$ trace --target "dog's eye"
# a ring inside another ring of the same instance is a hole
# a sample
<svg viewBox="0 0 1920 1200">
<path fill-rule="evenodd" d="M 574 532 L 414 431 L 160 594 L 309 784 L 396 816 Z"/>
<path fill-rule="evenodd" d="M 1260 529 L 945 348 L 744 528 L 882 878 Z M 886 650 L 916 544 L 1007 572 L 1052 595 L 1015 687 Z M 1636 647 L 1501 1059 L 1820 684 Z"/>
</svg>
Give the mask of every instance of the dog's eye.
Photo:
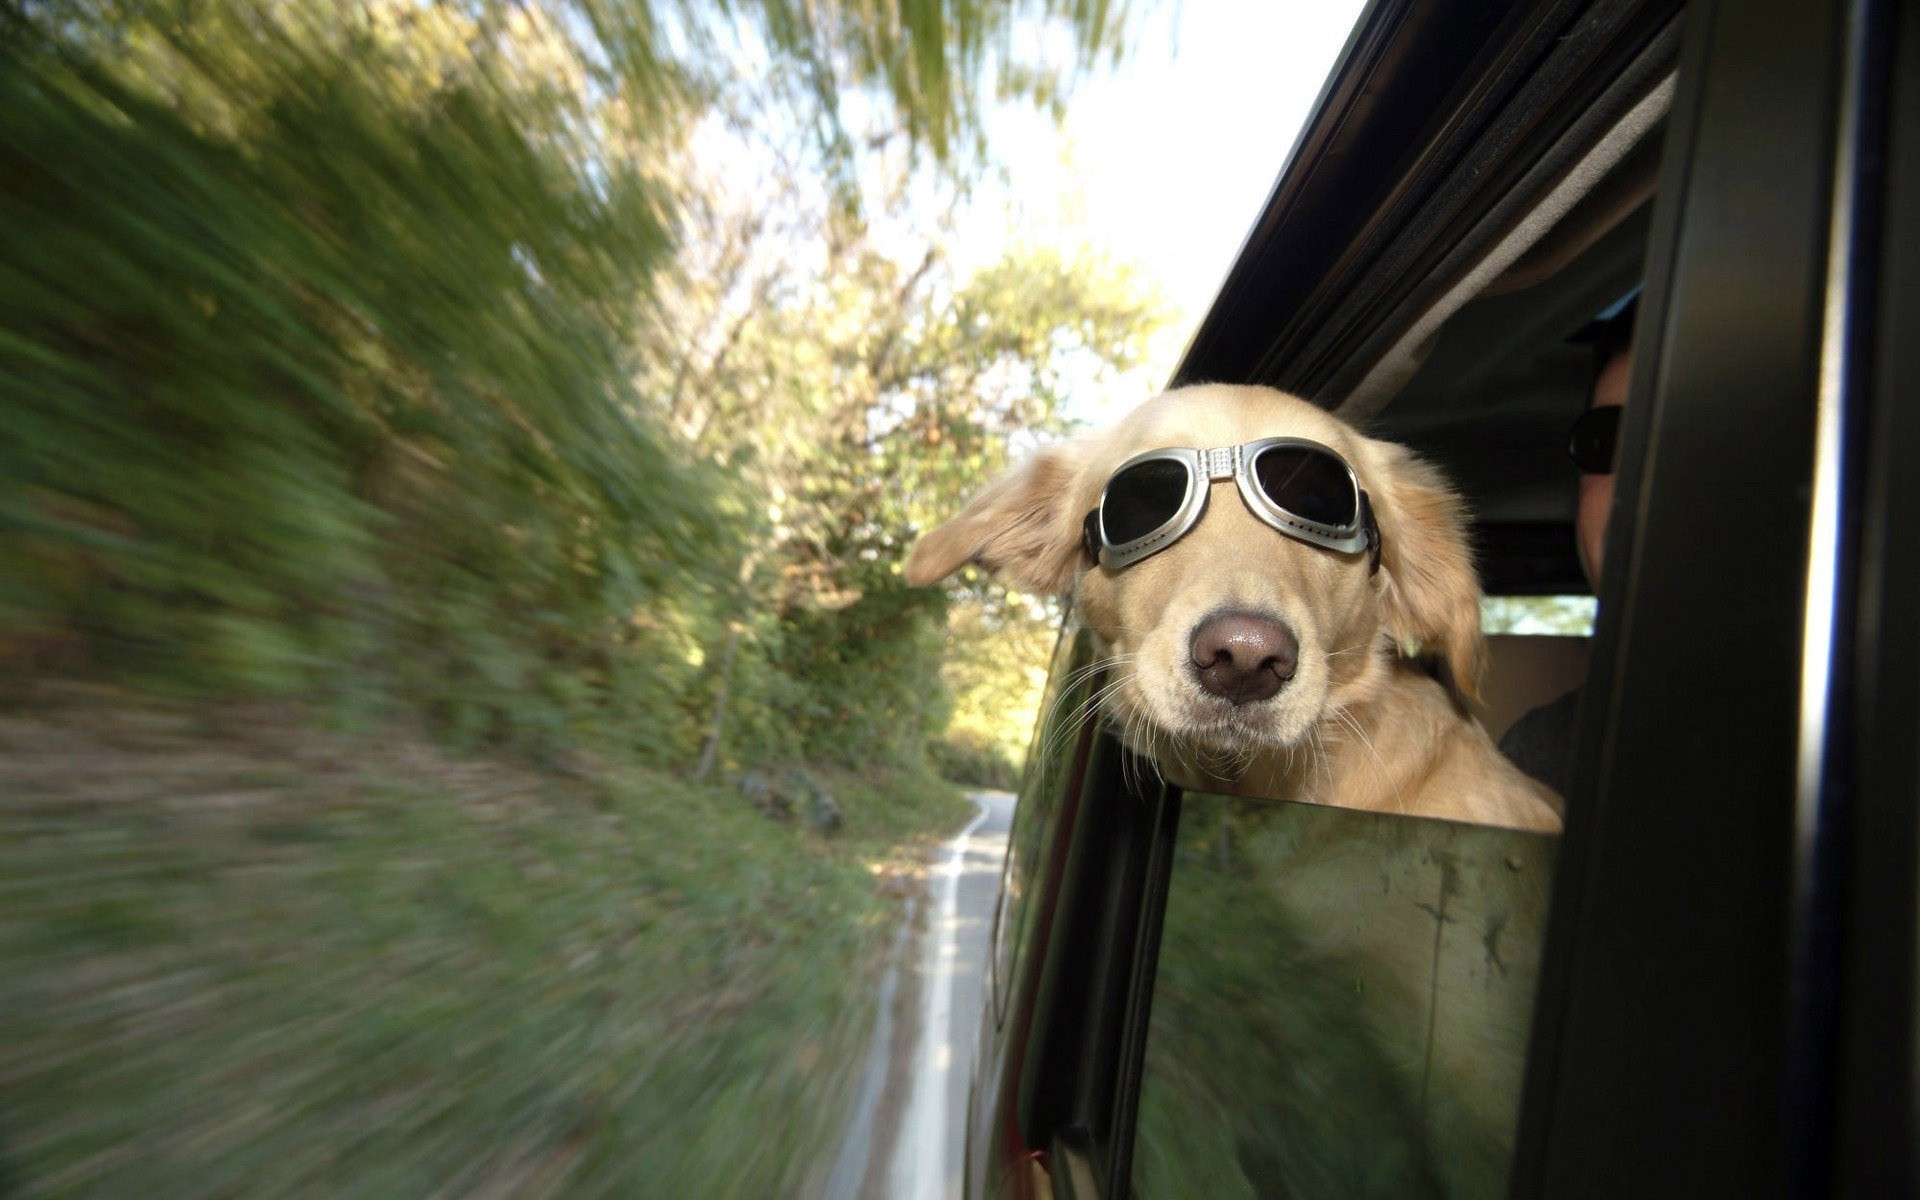
<svg viewBox="0 0 1920 1200">
<path fill-rule="evenodd" d="M 1150 535 L 1176 516 L 1185 502 L 1189 483 L 1189 474 L 1185 464 L 1163 459 L 1136 464 L 1117 473 L 1109 482 L 1102 505 L 1102 530 L 1110 543 L 1120 545 Z"/>
<path fill-rule="evenodd" d="M 1334 528 L 1347 528 L 1357 523 L 1357 500 L 1351 479 L 1342 465 L 1327 454 L 1301 447 L 1280 446 L 1261 451 L 1255 463 L 1255 475 L 1261 490 L 1272 503 L 1296 517 Z"/>
</svg>

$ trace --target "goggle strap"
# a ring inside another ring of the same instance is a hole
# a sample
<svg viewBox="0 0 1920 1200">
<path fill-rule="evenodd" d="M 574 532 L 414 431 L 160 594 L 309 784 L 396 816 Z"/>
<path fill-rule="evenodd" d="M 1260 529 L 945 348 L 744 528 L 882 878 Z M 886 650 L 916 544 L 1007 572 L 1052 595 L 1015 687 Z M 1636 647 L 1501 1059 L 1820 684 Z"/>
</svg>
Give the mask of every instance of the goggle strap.
<svg viewBox="0 0 1920 1200">
<path fill-rule="evenodd" d="M 1366 490 L 1358 489 L 1359 517 L 1366 537 L 1366 547 L 1370 557 L 1370 575 L 1377 574 L 1381 565 L 1382 537 Z"/>
</svg>

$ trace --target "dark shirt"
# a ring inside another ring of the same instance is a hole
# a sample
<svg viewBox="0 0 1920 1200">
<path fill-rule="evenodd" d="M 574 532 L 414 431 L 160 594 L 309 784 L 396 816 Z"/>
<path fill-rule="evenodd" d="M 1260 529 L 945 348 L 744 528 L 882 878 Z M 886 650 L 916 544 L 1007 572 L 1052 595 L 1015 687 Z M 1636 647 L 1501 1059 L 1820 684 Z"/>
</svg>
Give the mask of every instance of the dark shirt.
<svg viewBox="0 0 1920 1200">
<path fill-rule="evenodd" d="M 1565 796 L 1568 790 L 1572 739 L 1581 690 L 1576 688 L 1559 698 L 1530 711 L 1517 720 L 1500 739 L 1499 749 L 1528 775 Z"/>
</svg>

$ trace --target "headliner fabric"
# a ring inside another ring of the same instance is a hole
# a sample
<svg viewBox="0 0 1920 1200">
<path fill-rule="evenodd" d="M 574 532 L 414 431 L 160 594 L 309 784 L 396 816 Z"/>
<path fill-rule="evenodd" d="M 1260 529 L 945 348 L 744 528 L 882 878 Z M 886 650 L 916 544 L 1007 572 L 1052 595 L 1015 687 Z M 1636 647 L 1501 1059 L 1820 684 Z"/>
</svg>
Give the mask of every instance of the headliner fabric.
<svg viewBox="0 0 1920 1200">
<path fill-rule="evenodd" d="M 1548 234 L 1585 195 L 1589 194 L 1668 113 L 1674 91 L 1675 76 L 1669 72 L 1640 102 L 1634 105 L 1488 253 L 1418 319 L 1367 372 L 1334 412 L 1345 420 L 1363 426 L 1415 375 L 1440 327 L 1463 306 L 1481 293 Z"/>
</svg>

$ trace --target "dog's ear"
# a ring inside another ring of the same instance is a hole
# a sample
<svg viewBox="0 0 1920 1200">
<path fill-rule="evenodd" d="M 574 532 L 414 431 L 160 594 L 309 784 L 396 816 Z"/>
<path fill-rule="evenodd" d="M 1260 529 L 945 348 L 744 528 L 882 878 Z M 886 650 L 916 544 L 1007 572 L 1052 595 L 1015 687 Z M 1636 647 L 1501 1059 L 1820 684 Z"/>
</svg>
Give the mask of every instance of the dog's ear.
<svg viewBox="0 0 1920 1200">
<path fill-rule="evenodd" d="M 1486 648 L 1480 625 L 1480 589 L 1472 557 L 1465 506 L 1438 470 L 1400 446 L 1377 441 L 1368 443 L 1374 464 L 1367 485 L 1380 528 L 1386 628 L 1402 647 L 1437 655 L 1447 671 L 1449 684 L 1463 699 L 1476 700 L 1486 663 Z"/>
<path fill-rule="evenodd" d="M 919 538 L 905 567 L 909 584 L 923 586 L 943 580 L 969 562 L 1001 573 L 1025 590 L 1041 594 L 1063 594 L 1072 587 L 1081 553 L 1079 530 L 1083 514 L 1073 511 L 1079 463 L 1074 446 L 1050 447 L 997 479 L 965 506 L 957 517 Z"/>
</svg>

